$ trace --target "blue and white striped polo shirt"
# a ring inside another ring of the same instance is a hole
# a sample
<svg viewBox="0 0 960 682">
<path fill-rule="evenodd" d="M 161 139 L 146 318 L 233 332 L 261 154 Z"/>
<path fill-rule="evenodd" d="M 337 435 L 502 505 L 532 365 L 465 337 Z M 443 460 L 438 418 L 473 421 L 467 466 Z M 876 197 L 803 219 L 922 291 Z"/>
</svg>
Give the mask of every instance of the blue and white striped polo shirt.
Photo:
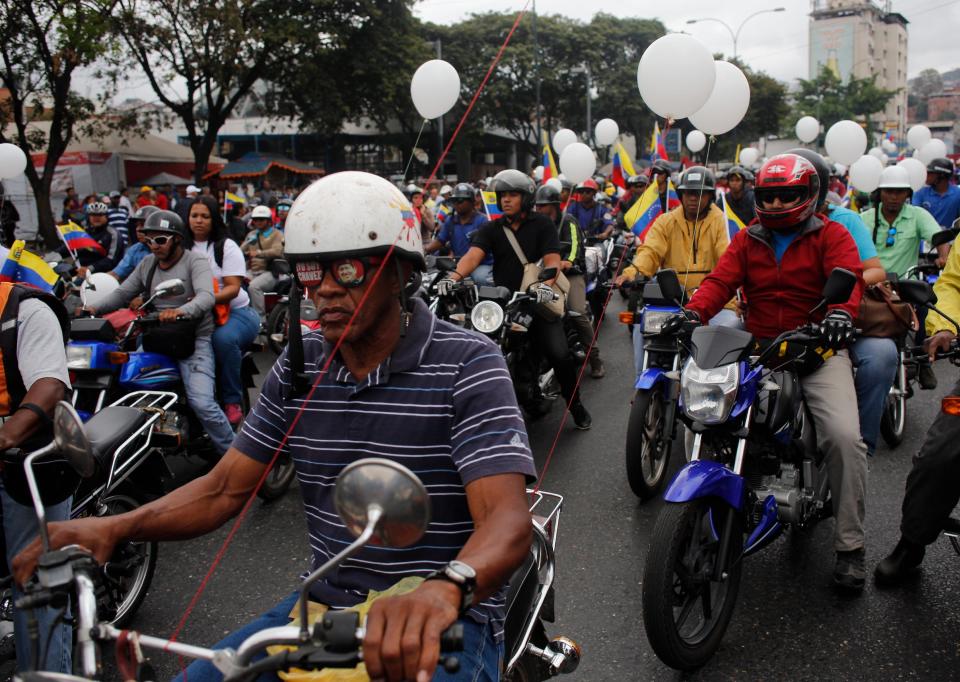
<svg viewBox="0 0 960 682">
<path fill-rule="evenodd" d="M 128 236 L 128 224 L 129 214 L 126 208 L 122 207 L 115 208 L 111 207 L 108 211 L 108 225 L 114 228 L 120 238 L 121 245 L 126 247 Z"/>
<path fill-rule="evenodd" d="M 484 476 L 516 472 L 533 479 L 535 471 L 525 428 L 502 353 L 490 340 L 439 320 L 416 298 L 411 324 L 392 355 L 360 383 L 355 380 L 337 356 L 331 364 L 328 376 L 319 383 L 287 443 L 300 482 L 315 567 L 324 563 L 353 540 L 334 509 L 333 492 L 336 478 L 344 466 L 357 459 L 375 456 L 394 460 L 410 468 L 427 487 L 432 505 L 431 520 L 423 539 L 411 547 L 399 549 L 368 546 L 312 588 L 312 598 L 331 607 L 349 607 L 365 600 L 369 590 L 384 590 L 406 576 L 424 576 L 455 559 L 474 529 L 466 498 L 465 485 Z M 269 462 L 304 399 L 283 399 L 289 380 L 287 353 L 280 356 L 265 381 L 258 399 L 233 446 L 258 461 Z M 477 622 L 491 622 L 497 639 L 502 635 L 504 594 L 502 590 L 467 612 Z M 318 331 L 304 336 L 305 369 L 315 378 L 331 349 Z"/>
</svg>

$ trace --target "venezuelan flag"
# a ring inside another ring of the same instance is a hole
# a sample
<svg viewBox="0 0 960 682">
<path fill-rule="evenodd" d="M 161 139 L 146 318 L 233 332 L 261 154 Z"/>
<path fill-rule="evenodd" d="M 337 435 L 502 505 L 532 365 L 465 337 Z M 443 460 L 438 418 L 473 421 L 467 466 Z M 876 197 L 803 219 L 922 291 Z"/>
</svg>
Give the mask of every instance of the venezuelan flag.
<svg viewBox="0 0 960 682">
<path fill-rule="evenodd" d="M 18 240 L 14 243 L 0 269 L 0 282 L 17 282 L 49 292 L 52 292 L 58 280 L 58 275 L 38 256 L 25 250 L 25 240 Z"/>
<path fill-rule="evenodd" d="M 626 185 L 626 179 L 637 174 L 630 159 L 629 155 L 619 142 L 615 148 L 613 159 L 613 167 L 611 181 L 617 186 L 624 189 Z"/>
<path fill-rule="evenodd" d="M 68 221 L 66 224 L 58 225 L 58 229 L 68 248 L 71 252 L 75 252 L 79 250 L 88 249 L 96 250 L 102 255 L 106 255 L 106 250 L 81 227 L 72 221 Z"/>
<path fill-rule="evenodd" d="M 483 197 L 485 209 L 488 219 L 493 220 L 502 216 L 502 212 L 497 204 L 496 193 L 492 191 L 483 191 Z"/>
<path fill-rule="evenodd" d="M 450 215 L 449 209 L 445 202 L 440 202 L 437 207 L 435 218 L 438 225 L 442 225 Z"/>
<path fill-rule="evenodd" d="M 627 226 L 642 241 L 650 227 L 662 211 L 656 182 L 652 182 L 637 201 L 625 215 L 624 219 Z"/>
<path fill-rule="evenodd" d="M 722 193 L 721 199 L 728 229 L 728 233 L 731 240 L 738 231 L 745 229 L 745 225 L 728 204 L 726 200 L 726 195 Z"/>
<path fill-rule="evenodd" d="M 232 208 L 237 204 L 245 203 L 243 198 L 230 192 L 225 192 L 225 197 L 224 202 L 225 210 Z"/>
<path fill-rule="evenodd" d="M 546 131 L 543 131 L 543 143 L 542 162 L 543 170 L 542 183 L 548 180 L 559 176 L 559 171 L 551 151 L 549 143 L 547 139 Z"/>
<path fill-rule="evenodd" d="M 655 123 L 651 138 L 649 153 L 650 160 L 653 161 L 660 159 L 668 160 L 668 158 L 659 127 L 659 123 L 655 121 Z"/>
</svg>

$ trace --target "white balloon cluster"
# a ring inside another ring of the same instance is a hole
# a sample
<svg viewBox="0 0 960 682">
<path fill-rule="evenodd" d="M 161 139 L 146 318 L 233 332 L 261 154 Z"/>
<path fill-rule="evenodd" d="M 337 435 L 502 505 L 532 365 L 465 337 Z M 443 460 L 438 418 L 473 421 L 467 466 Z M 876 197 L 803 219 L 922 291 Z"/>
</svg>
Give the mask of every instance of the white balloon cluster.
<svg viewBox="0 0 960 682">
<path fill-rule="evenodd" d="M 910 179 L 911 188 L 916 192 L 925 185 L 927 172 L 925 164 L 914 158 L 907 158 L 900 161 L 897 165 L 905 168 L 908 172 Z"/>
<path fill-rule="evenodd" d="M 9 179 L 20 175 L 26 167 L 27 161 L 26 155 L 21 148 L 17 145 L 9 143 L 0 144 L 0 180 Z"/>
<path fill-rule="evenodd" d="M 849 178 L 852 185 L 860 191 L 869 193 L 875 190 L 879 183 L 884 164 L 874 154 L 864 154 L 850 166 L 849 173 Z"/>
<path fill-rule="evenodd" d="M 556 132 L 553 137 L 553 148 L 558 155 L 562 154 L 565 148 L 571 144 L 577 142 L 577 135 L 570 129 L 563 128 Z"/>
<path fill-rule="evenodd" d="M 560 154 L 559 164 L 561 172 L 572 183 L 576 185 L 591 177 L 597 168 L 597 159 L 590 147 L 580 142 L 574 142 L 567 145 Z"/>
</svg>

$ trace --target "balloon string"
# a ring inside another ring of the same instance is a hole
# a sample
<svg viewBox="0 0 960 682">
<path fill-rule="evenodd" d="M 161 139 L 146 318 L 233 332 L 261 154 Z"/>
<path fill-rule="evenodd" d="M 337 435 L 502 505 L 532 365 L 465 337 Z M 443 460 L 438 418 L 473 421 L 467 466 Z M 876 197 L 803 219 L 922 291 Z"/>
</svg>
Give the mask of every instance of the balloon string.
<svg viewBox="0 0 960 682">
<path fill-rule="evenodd" d="M 427 119 L 423 119 L 417 136 L 412 149 L 405 169 L 403 175 L 403 179 L 401 184 L 405 184 L 411 167 L 415 152 L 418 147 L 421 137 L 427 123 Z"/>
<path fill-rule="evenodd" d="M 693 250 L 692 256 L 696 259 L 697 249 L 699 242 L 699 230 L 702 225 L 702 220 L 699 213 L 700 199 L 701 201 L 704 191 L 704 182 L 701 182 L 698 197 L 697 208 L 698 212 L 694 221 L 692 246 Z M 715 140 L 715 136 L 710 135 L 707 140 L 707 145 L 704 157 L 703 166 L 707 168 L 709 161 L 709 157 L 712 145 Z M 683 282 L 684 289 L 687 290 L 687 285 L 691 260 L 688 260 L 686 269 L 684 273 Z"/>
</svg>

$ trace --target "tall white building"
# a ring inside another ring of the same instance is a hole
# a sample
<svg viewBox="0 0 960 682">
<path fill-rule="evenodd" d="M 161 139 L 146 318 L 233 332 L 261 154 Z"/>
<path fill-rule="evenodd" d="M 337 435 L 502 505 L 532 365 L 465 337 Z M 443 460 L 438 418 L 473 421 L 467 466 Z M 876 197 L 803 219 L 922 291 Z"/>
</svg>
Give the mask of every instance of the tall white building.
<svg viewBox="0 0 960 682">
<path fill-rule="evenodd" d="M 884 111 L 871 117 L 879 128 L 893 131 L 900 140 L 905 133 L 907 110 L 907 18 L 893 11 L 891 0 L 872 2 L 868 0 L 812 0 L 809 48 L 809 78 L 815 78 L 823 65 L 832 70 L 841 80 L 847 81 L 851 74 L 858 79 L 876 75 L 876 84 L 880 87 L 898 91 Z"/>
</svg>

